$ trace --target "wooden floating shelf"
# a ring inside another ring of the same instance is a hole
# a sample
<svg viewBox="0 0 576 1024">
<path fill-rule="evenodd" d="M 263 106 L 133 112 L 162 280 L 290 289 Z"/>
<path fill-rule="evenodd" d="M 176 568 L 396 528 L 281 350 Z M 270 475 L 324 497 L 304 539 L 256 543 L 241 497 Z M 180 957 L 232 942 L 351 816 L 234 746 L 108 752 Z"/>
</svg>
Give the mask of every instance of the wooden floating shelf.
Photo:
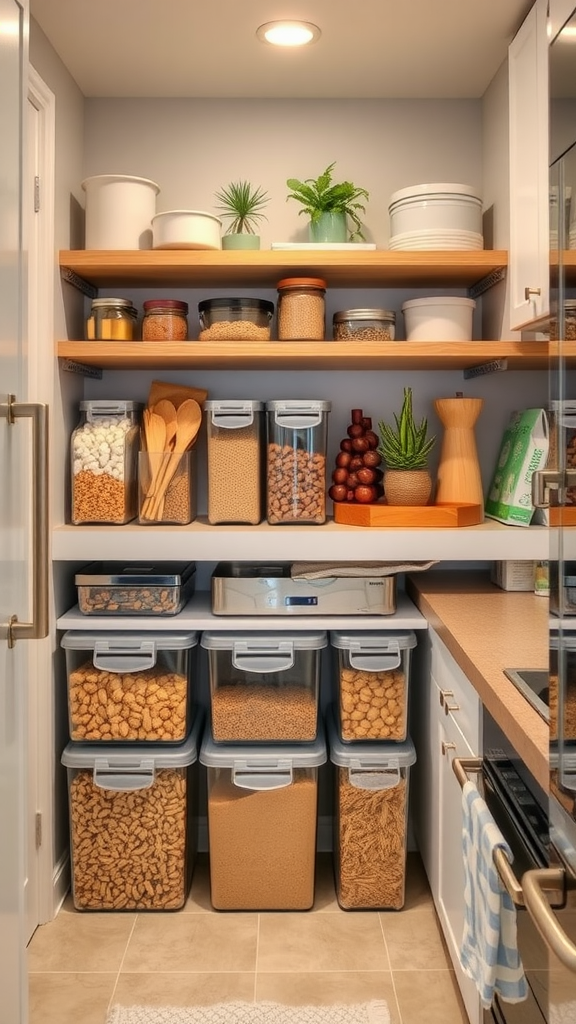
<svg viewBox="0 0 576 1024">
<path fill-rule="evenodd" d="M 509 369 L 548 371 L 550 355 L 549 342 L 543 341 L 410 342 L 402 341 L 388 343 L 335 341 L 205 342 L 196 341 L 155 343 L 143 342 L 60 341 L 57 346 L 57 357 L 104 369 L 276 369 L 338 369 L 357 370 L 388 369 L 393 370 L 422 369 L 437 370 L 470 368 L 504 358 Z M 576 344 L 571 344 L 572 357 L 576 356 Z"/>
<path fill-rule="evenodd" d="M 449 503 L 430 506 L 393 506 L 382 503 L 360 504 L 334 503 L 334 521 L 339 524 L 369 527 L 392 528 L 418 528 L 422 529 L 445 528 L 454 528 L 479 525 L 485 520 L 482 505 L 460 503 L 456 504 Z"/>
</svg>

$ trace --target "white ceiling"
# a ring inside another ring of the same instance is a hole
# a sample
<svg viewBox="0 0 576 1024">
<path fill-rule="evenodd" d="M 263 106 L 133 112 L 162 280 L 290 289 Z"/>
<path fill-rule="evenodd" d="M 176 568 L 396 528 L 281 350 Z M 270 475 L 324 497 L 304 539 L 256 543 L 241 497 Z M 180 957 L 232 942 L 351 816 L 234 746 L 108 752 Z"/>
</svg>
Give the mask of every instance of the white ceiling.
<svg viewBox="0 0 576 1024">
<path fill-rule="evenodd" d="M 416 98 L 480 98 L 506 56 L 508 45 L 534 0 L 95 0 L 30 0 L 31 12 L 86 97 L 125 97 Z M 274 18 L 299 18 L 316 23 L 322 30 L 321 40 L 302 51 L 287 51 L 265 46 L 255 38 L 257 26 Z"/>
</svg>

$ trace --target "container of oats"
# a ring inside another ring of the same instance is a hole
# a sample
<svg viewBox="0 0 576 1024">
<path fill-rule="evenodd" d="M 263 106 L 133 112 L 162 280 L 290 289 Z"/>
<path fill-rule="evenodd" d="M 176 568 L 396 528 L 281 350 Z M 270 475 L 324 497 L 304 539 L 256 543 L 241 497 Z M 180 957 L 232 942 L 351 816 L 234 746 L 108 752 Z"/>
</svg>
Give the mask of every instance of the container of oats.
<svg viewBox="0 0 576 1024">
<path fill-rule="evenodd" d="M 105 753 L 88 744 L 71 742 L 65 747 L 61 760 L 67 771 L 69 804 L 73 902 L 76 909 L 82 911 L 164 911 L 181 909 L 185 903 L 191 883 L 195 857 L 195 822 L 198 812 L 197 785 L 198 757 L 202 720 L 197 716 L 185 741 L 174 749 L 139 745 L 119 747 Z"/>
<path fill-rule="evenodd" d="M 335 791 L 333 851 L 337 901 L 343 910 L 400 910 L 405 900 L 409 773 L 416 759 L 415 746 L 409 737 L 402 743 L 377 743 L 371 746 L 342 743 L 338 733 L 337 709 L 333 707 L 328 712 L 327 730 L 330 762 L 335 766 Z"/>
<path fill-rule="evenodd" d="M 138 501 L 137 472 L 141 412 L 144 405 L 135 401 L 111 400 L 91 400 L 80 402 L 80 421 L 71 438 L 71 520 L 74 525 L 94 523 L 123 525 L 136 517 Z"/>
<path fill-rule="evenodd" d="M 271 333 L 271 323 L 274 312 L 274 305 L 271 301 L 255 298 L 214 298 L 201 301 L 198 305 L 200 325 L 199 341 L 235 340 L 242 341 L 269 341 Z"/>
<path fill-rule="evenodd" d="M 208 651 L 211 703 L 212 734 L 215 741 L 227 743 L 279 743 L 312 742 L 317 734 L 321 650 L 327 646 L 327 634 L 322 631 L 264 633 L 203 631 L 200 645 Z"/>
<path fill-rule="evenodd" d="M 264 407 L 263 402 L 250 400 L 205 401 L 204 408 L 206 414 L 207 436 L 208 522 L 212 524 L 236 523 L 254 525 L 262 520 L 264 513 L 264 442 L 265 430 Z"/>
<path fill-rule="evenodd" d="M 378 632 L 370 633 L 358 631 L 344 632 L 334 631 L 329 635 L 335 663 L 336 690 L 338 695 L 338 717 L 340 738 L 345 742 L 364 741 L 374 742 L 405 741 L 408 730 L 408 700 L 410 655 L 417 642 L 415 632 Z"/>
<path fill-rule="evenodd" d="M 70 738 L 74 741 L 104 744 L 133 743 L 150 744 L 174 744 L 183 742 L 189 732 L 192 714 L 192 688 L 196 680 L 198 633 L 179 631 L 85 631 L 69 630 L 62 636 L 61 645 L 65 651 L 67 682 Z"/>
<path fill-rule="evenodd" d="M 319 768 L 327 759 L 325 739 L 321 732 L 313 743 L 278 746 L 255 747 L 251 744 L 233 747 L 214 742 L 207 728 L 202 741 L 199 758 L 207 770 L 211 903 L 216 910 L 310 910 L 314 901 L 314 894 Z"/>
<path fill-rule="evenodd" d="M 83 567 L 75 576 L 80 613 L 89 616 L 169 616 L 178 614 L 195 591 L 196 563 L 170 562 L 156 564 L 140 562 L 123 563 L 115 562 L 92 562 Z"/>
</svg>

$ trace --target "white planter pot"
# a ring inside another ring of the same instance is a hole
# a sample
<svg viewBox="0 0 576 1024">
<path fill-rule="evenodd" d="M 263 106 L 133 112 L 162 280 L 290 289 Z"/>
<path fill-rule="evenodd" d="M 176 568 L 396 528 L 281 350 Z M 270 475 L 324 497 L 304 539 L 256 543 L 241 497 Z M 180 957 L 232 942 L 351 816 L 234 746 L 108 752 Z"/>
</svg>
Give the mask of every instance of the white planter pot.
<svg viewBox="0 0 576 1024">
<path fill-rule="evenodd" d="M 89 177 L 81 183 L 86 193 L 85 226 L 85 249 L 150 249 L 152 244 L 152 220 L 156 211 L 156 197 L 160 191 L 158 184 L 148 179 L 123 175 L 106 174 Z"/>
<path fill-rule="evenodd" d="M 153 249 L 221 249 L 221 220 L 212 214 L 201 211 L 189 210 L 173 210 L 157 214 L 153 219 Z"/>
</svg>

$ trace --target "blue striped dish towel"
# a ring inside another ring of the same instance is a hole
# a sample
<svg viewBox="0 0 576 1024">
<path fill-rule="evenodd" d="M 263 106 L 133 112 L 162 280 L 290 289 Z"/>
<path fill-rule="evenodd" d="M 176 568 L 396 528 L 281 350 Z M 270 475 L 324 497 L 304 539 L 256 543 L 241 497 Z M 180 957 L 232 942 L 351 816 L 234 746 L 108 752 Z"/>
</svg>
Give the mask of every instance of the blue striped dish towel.
<svg viewBox="0 0 576 1024">
<path fill-rule="evenodd" d="M 462 796 L 463 820 L 462 836 L 465 879 L 465 919 L 460 960 L 463 970 L 475 982 L 484 1008 L 489 1008 L 496 992 L 505 1002 L 519 1002 L 527 998 L 528 988 L 517 946 L 516 909 L 499 876 L 493 858 L 494 850 L 499 846 L 512 861 L 511 851 L 477 788 L 470 782 L 465 782 Z"/>
</svg>

